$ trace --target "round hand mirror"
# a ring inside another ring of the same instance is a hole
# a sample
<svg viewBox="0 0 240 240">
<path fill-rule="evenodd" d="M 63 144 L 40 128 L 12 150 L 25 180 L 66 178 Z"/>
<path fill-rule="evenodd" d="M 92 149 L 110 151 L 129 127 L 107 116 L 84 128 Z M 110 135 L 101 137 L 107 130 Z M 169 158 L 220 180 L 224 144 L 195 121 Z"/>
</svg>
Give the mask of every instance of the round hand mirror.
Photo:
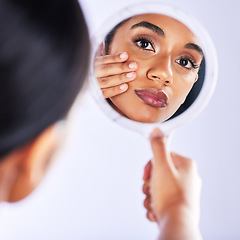
<svg viewBox="0 0 240 240">
<path fill-rule="evenodd" d="M 124 126 L 135 130 L 147 136 L 153 128 L 160 127 L 167 135 L 180 126 L 191 120 L 201 112 L 208 102 L 214 90 L 217 77 L 217 61 L 216 52 L 212 40 L 206 31 L 196 19 L 180 10 L 167 5 L 157 4 L 145 4 L 140 7 L 136 6 L 127 8 L 115 15 L 102 26 L 98 32 L 94 35 L 90 77 L 92 90 L 95 98 L 101 109 L 114 121 Z"/>
</svg>

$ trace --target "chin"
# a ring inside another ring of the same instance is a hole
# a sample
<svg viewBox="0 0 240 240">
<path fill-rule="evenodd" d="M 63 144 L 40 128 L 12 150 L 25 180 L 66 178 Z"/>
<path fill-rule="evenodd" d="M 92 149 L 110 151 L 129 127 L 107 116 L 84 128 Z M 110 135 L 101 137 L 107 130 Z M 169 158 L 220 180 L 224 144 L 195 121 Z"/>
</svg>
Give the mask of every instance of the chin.
<svg viewBox="0 0 240 240">
<path fill-rule="evenodd" d="M 151 115 L 145 114 L 143 115 L 132 115 L 127 117 L 130 119 L 138 122 L 147 123 L 153 123 L 162 122 L 164 121 L 161 116 Z"/>
</svg>

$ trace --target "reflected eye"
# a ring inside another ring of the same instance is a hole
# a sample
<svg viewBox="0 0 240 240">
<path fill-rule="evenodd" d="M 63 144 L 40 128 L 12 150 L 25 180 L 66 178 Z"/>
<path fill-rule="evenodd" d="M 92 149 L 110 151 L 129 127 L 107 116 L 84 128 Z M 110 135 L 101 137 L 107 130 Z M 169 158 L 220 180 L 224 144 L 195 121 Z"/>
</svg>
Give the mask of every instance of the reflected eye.
<svg viewBox="0 0 240 240">
<path fill-rule="evenodd" d="M 181 66 L 185 68 L 190 69 L 194 68 L 194 69 L 198 68 L 198 65 L 195 65 L 193 61 L 194 60 L 192 60 L 185 58 L 180 58 L 182 59 L 177 59 L 176 62 Z"/>
<path fill-rule="evenodd" d="M 142 49 L 151 51 L 155 51 L 153 47 L 153 45 L 151 41 L 144 38 L 142 38 L 138 39 L 134 40 L 134 41 L 138 47 L 142 48 Z"/>
</svg>

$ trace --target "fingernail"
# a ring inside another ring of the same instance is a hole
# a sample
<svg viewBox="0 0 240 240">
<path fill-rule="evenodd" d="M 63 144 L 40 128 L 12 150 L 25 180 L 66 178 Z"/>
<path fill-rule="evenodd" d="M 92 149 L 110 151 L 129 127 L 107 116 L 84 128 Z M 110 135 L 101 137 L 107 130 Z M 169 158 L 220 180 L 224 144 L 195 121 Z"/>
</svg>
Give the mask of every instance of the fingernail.
<svg viewBox="0 0 240 240">
<path fill-rule="evenodd" d="M 130 72 L 126 74 L 126 77 L 129 78 L 133 78 L 137 75 L 136 74 L 135 72 Z"/>
<path fill-rule="evenodd" d="M 122 52 L 124 53 L 121 53 L 119 57 L 121 58 L 119 59 L 123 59 L 127 58 L 128 55 L 127 52 Z"/>
<path fill-rule="evenodd" d="M 157 128 L 155 128 L 151 134 L 151 138 L 160 138 L 164 137 L 164 134 Z"/>
<path fill-rule="evenodd" d="M 129 64 L 129 68 L 132 69 L 136 69 L 137 67 L 137 63 L 136 62 L 132 62 Z"/>
<path fill-rule="evenodd" d="M 125 90 L 129 87 L 128 86 L 127 84 L 122 84 L 121 86 L 120 84 L 120 89 L 124 91 Z"/>
</svg>

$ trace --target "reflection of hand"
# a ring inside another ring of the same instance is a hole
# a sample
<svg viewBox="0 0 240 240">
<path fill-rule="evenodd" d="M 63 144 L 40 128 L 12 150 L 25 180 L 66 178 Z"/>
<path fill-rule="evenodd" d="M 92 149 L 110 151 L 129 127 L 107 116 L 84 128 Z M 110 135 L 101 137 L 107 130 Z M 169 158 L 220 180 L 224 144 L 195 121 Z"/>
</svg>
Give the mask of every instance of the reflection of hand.
<svg viewBox="0 0 240 240">
<path fill-rule="evenodd" d="M 136 75 L 137 63 L 133 61 L 127 61 L 129 56 L 126 52 L 118 53 L 118 54 L 102 56 L 96 56 L 95 61 L 95 73 L 100 87 L 105 98 L 109 98 L 117 95 L 124 92 L 129 88 L 127 83 L 135 79 Z"/>
<path fill-rule="evenodd" d="M 192 160 L 179 155 L 175 153 L 169 153 L 166 148 L 166 139 L 160 130 L 157 129 L 151 134 L 150 139 L 154 156 L 154 163 L 148 162 L 145 168 L 143 179 L 144 180 L 143 191 L 146 195 L 144 205 L 147 210 L 147 216 L 149 220 L 158 222 L 161 229 L 161 234 L 159 239 L 179 239 L 189 240 L 202 239 L 198 228 L 200 208 L 200 199 L 201 181 L 197 171 L 196 164 Z"/>
<path fill-rule="evenodd" d="M 143 192 L 146 196 L 145 200 L 144 201 L 144 207 L 146 208 L 147 212 L 147 214 L 146 215 L 149 220 L 153 222 L 157 222 L 157 217 L 154 212 L 152 208 L 152 200 L 150 192 L 150 180 L 152 168 L 152 166 L 151 159 L 146 165 L 144 169 L 144 173 L 143 178 L 144 182 L 143 187 Z"/>
</svg>

